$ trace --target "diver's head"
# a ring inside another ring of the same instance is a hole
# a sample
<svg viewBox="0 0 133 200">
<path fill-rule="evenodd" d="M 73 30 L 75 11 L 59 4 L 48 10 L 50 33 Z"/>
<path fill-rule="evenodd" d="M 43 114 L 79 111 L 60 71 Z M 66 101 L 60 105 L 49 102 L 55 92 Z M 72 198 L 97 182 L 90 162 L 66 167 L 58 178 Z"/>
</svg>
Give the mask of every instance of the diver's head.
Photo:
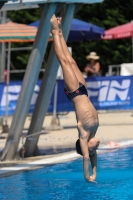
<svg viewBox="0 0 133 200">
<path fill-rule="evenodd" d="M 100 140 L 97 138 L 91 138 L 88 142 L 88 150 L 96 150 L 98 147 L 100 143 Z"/>
<path fill-rule="evenodd" d="M 92 152 L 93 154 L 95 150 L 96 152 L 97 147 L 99 146 L 100 140 L 97 138 L 91 138 L 88 142 L 88 149 L 91 156 Z M 80 143 L 79 138 L 76 142 L 76 150 L 78 154 L 82 155 L 82 151 L 80 145 Z"/>
</svg>

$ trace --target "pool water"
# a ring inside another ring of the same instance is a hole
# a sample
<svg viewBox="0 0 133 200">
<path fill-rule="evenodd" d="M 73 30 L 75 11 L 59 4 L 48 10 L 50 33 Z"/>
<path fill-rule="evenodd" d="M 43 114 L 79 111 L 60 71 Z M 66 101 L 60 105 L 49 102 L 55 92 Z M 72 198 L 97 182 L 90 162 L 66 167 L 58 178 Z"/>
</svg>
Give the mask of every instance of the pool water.
<svg viewBox="0 0 133 200">
<path fill-rule="evenodd" d="M 89 183 L 84 180 L 82 166 L 82 159 L 71 162 L 60 164 L 50 166 L 36 170 L 22 173 L 9 177 L 0 179 L 0 199 L 5 200 L 42 200 L 133 200 L 133 147 L 129 147 L 131 148 L 122 149 L 115 151 L 98 155 L 98 163 L 97 180 L 97 184 Z"/>
</svg>

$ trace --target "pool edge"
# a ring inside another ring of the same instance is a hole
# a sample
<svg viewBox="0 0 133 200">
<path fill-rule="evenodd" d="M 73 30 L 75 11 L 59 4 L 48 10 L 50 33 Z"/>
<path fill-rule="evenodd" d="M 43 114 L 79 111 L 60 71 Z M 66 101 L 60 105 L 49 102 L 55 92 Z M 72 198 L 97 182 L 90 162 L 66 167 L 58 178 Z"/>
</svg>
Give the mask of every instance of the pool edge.
<svg viewBox="0 0 133 200">
<path fill-rule="evenodd" d="M 27 159 L 16 161 L 5 162 L 1 162 L 3 165 L 4 166 L 0 168 L 0 178 L 2 178 L 17 174 L 17 173 L 21 173 L 21 172 L 33 170 L 45 167 L 49 165 L 56 164 L 64 162 L 66 162 L 78 159 L 79 158 L 83 158 L 74 151 L 69 151 L 71 152 L 68 152 L 57 154 L 46 156 L 34 157 Z M 100 154 L 107 152 L 111 150 L 116 150 L 120 148 L 123 148 L 133 146 L 133 140 L 127 140 L 129 141 L 121 142 L 120 142 L 118 147 L 114 146 L 114 147 L 106 145 L 105 145 L 97 151 L 99 155 Z M 8 164 L 11 165 L 13 166 L 8 166 Z M 6 165 L 7 164 L 6 168 L 4 165 Z"/>
</svg>

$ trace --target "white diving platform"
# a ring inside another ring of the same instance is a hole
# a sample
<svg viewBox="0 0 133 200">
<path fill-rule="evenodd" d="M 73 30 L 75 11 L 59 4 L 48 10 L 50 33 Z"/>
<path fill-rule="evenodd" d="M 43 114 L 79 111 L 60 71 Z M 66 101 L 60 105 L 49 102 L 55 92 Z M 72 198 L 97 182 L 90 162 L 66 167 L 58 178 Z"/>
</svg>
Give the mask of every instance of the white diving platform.
<svg viewBox="0 0 133 200">
<path fill-rule="evenodd" d="M 54 3 L 64 3 L 68 4 L 79 3 L 85 4 L 100 3 L 104 1 L 102 0 L 12 0 L 14 1 L 9 1 L 6 3 L 5 4 L 2 8 L 1 10 L 3 11 L 14 10 L 28 9 L 35 8 L 39 7 L 39 4 Z"/>
</svg>

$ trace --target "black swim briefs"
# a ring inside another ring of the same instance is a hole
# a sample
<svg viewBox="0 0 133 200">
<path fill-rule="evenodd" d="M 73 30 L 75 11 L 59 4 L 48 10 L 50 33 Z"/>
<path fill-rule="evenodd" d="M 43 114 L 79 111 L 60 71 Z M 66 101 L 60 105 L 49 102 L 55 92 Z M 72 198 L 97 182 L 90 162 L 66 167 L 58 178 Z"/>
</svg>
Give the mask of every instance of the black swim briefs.
<svg viewBox="0 0 133 200">
<path fill-rule="evenodd" d="M 70 92 L 65 88 L 64 87 L 64 91 L 67 97 L 71 100 L 77 96 L 80 95 L 84 95 L 84 94 L 88 96 L 87 90 L 85 86 L 81 83 L 79 83 L 79 88 L 73 92 Z"/>
</svg>

